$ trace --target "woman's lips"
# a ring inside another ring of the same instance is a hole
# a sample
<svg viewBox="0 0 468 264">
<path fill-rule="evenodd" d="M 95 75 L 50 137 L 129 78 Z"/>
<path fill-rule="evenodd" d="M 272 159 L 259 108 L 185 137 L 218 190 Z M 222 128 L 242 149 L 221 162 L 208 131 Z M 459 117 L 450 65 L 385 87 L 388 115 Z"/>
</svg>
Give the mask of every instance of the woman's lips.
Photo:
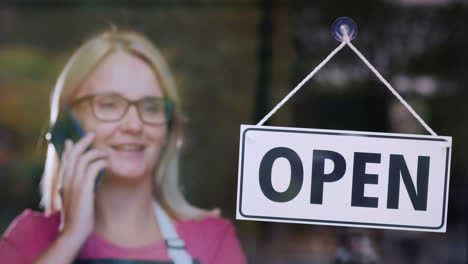
<svg viewBox="0 0 468 264">
<path fill-rule="evenodd" d="M 128 158 L 140 158 L 143 156 L 144 152 L 144 146 L 138 145 L 131 145 L 127 144 L 129 145 L 123 145 L 113 146 L 111 150 L 119 156 L 122 156 Z"/>
</svg>

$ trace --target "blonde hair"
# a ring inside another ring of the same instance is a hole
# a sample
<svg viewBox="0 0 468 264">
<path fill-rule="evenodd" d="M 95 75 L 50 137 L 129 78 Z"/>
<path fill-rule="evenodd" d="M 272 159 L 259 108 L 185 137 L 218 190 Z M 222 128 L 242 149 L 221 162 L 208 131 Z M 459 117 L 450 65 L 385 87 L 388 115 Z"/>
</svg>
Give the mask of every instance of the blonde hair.
<svg viewBox="0 0 468 264">
<path fill-rule="evenodd" d="M 179 155 L 182 139 L 183 117 L 174 81 L 167 64 L 150 40 L 137 32 L 120 32 L 113 30 L 101 34 L 84 43 L 72 56 L 66 64 L 58 78 L 50 99 L 50 127 L 54 124 L 59 114 L 61 105 L 71 100 L 73 95 L 85 79 L 102 60 L 117 50 L 123 50 L 144 60 L 152 67 L 161 86 L 165 97 L 176 102 L 172 118 L 166 145 L 162 152 L 158 168 L 155 172 L 153 183 L 154 196 L 175 218 L 199 218 L 208 212 L 189 204 L 184 197 L 179 187 Z M 59 191 L 60 181 L 59 173 L 60 161 L 53 145 L 49 142 L 47 150 L 44 173 L 41 182 L 41 189 L 42 195 L 41 204 L 45 209 L 46 215 L 61 209 L 62 203 Z"/>
</svg>

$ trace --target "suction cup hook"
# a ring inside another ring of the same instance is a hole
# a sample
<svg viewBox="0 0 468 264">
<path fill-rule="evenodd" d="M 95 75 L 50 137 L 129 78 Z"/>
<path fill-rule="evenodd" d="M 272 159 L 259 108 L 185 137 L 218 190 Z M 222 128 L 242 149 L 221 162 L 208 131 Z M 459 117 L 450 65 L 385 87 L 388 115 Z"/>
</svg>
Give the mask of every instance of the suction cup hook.
<svg viewBox="0 0 468 264">
<path fill-rule="evenodd" d="M 347 17 L 342 17 L 337 19 L 336 19 L 332 25 L 332 33 L 335 38 L 336 39 L 341 42 L 343 42 L 345 33 L 348 35 L 350 41 L 354 39 L 357 34 L 357 26 L 356 24 L 351 18 Z"/>
</svg>

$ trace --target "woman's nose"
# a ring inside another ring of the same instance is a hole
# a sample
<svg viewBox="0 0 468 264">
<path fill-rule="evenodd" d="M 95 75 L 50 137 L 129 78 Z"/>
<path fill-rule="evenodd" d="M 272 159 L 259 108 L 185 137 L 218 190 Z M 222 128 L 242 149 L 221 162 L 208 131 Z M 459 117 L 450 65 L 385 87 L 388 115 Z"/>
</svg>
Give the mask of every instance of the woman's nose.
<svg viewBox="0 0 468 264">
<path fill-rule="evenodd" d="M 120 126 L 122 130 L 130 132 L 140 132 L 142 129 L 144 124 L 139 115 L 136 106 L 132 105 L 131 105 L 128 110 L 120 121 Z"/>
</svg>

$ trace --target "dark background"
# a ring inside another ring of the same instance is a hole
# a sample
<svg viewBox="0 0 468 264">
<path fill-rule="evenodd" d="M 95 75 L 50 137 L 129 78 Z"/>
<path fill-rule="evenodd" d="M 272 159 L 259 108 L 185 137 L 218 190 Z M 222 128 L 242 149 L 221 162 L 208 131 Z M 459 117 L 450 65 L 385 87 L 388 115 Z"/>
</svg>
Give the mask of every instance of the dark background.
<svg viewBox="0 0 468 264">
<path fill-rule="evenodd" d="M 234 220 L 236 194 L 239 133 L 239 124 L 255 124 L 339 44 L 331 35 L 330 26 L 335 19 L 342 16 L 352 17 L 358 25 L 358 34 L 353 43 L 438 134 L 453 137 L 453 144 L 447 233 L 434 233 L 239 221 L 235 221 L 240 239 L 251 263 L 333 263 L 342 256 L 349 256 L 358 264 L 372 259 L 380 263 L 467 263 L 467 209 L 466 192 L 468 167 L 464 150 L 467 145 L 468 121 L 466 117 L 468 88 L 465 81 L 468 67 L 468 35 L 464 29 L 468 14 L 468 1 L 442 0 L 374 0 L 352 1 L 323 0 L 307 1 L 255 0 L 93 1 L 0 1 L 0 233 L 4 231 L 13 218 L 26 208 L 38 209 L 39 195 L 38 188 L 45 156 L 45 146 L 41 139 L 47 124 L 49 94 L 60 71 L 73 50 L 88 38 L 115 25 L 119 28 L 140 31 L 149 36 L 163 52 L 174 72 L 189 120 L 182 169 L 183 182 L 187 196 L 195 204 L 207 208 L 222 207 L 224 216 Z M 269 125 L 315 128 L 428 134 L 349 48 L 344 48 L 306 85 L 269 120 Z"/>
</svg>

